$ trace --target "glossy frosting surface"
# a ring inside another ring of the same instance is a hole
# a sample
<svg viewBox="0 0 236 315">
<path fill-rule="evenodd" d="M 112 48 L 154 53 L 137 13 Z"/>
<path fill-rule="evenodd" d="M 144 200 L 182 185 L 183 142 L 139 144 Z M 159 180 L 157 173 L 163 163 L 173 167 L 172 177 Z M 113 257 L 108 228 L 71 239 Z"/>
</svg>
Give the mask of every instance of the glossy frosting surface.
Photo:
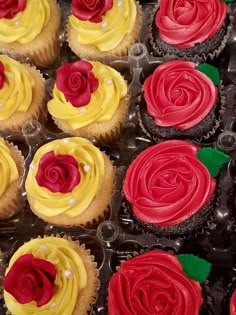
<svg viewBox="0 0 236 315">
<path fill-rule="evenodd" d="M 203 302 L 200 285 L 197 281 L 189 279 L 183 272 L 181 264 L 173 254 L 159 250 L 155 250 L 136 257 L 128 261 L 122 263 L 118 272 L 113 275 L 110 281 L 108 291 L 108 307 L 109 315 L 151 315 L 155 314 L 166 315 L 198 315 Z"/>
<path fill-rule="evenodd" d="M 188 48 L 193 47 L 197 44 L 202 43 L 216 34 L 223 24 L 226 17 L 227 11 L 226 3 L 215 0 L 210 0 L 206 1 L 198 0 L 193 1 L 191 0 L 160 0 L 160 7 L 155 18 L 155 22 L 159 30 L 159 35 L 162 40 L 178 48 Z"/>
<path fill-rule="evenodd" d="M 164 127 L 174 127 L 183 130 L 189 129 L 204 119 L 207 114 L 209 113 L 216 103 L 218 96 L 218 90 L 209 77 L 208 77 L 203 73 L 195 69 L 196 63 L 178 60 L 167 62 L 157 67 L 152 75 L 151 75 L 145 80 L 144 87 L 144 95 L 147 105 L 147 109 L 150 115 L 154 117 L 156 125 Z"/>
<path fill-rule="evenodd" d="M 230 302 L 230 315 L 236 315 L 236 291 L 235 289 L 231 297 Z"/>
<path fill-rule="evenodd" d="M 26 44 L 30 42 L 36 38 L 41 32 L 43 28 L 47 26 L 50 16 L 50 9 L 49 4 L 47 0 L 27 0 L 26 8 L 24 10 L 19 12 L 11 19 L 4 18 L 0 19 L 0 42 L 6 43 L 10 43 L 17 42 L 21 44 Z"/>
<path fill-rule="evenodd" d="M 78 295 L 83 288 L 86 287 L 87 281 L 87 273 L 83 261 L 78 254 L 72 242 L 64 239 L 53 237 L 47 237 L 40 239 L 34 239 L 26 243 L 17 250 L 10 260 L 9 266 L 6 272 L 7 273 L 15 261 L 21 256 L 25 254 L 32 254 L 35 258 L 44 259 L 52 263 L 56 267 L 57 271 L 56 278 L 54 284 L 54 295 L 48 303 L 40 307 L 37 307 L 35 301 L 25 304 L 20 304 L 8 293 L 4 290 L 4 298 L 8 308 L 13 315 L 33 315 L 37 314 L 44 315 L 49 315 L 53 314 L 58 315 L 65 314 L 72 315 L 77 299 Z M 69 279 L 65 275 L 65 270 L 71 270 L 72 275 Z"/>
<path fill-rule="evenodd" d="M 112 8 L 105 13 L 102 17 L 102 21 L 100 23 L 96 23 L 88 21 L 83 21 L 78 19 L 72 15 L 69 17 L 69 21 L 72 27 L 77 31 L 77 35 L 78 43 L 85 45 L 92 45 L 99 49 L 102 52 L 108 51 L 116 48 L 123 39 L 125 35 L 131 32 L 135 23 L 137 12 L 137 8 L 134 0 L 114 0 Z"/>
<path fill-rule="evenodd" d="M 32 100 L 32 90 L 35 84 L 34 80 L 28 71 L 26 66 L 4 55 L 0 55 L 0 61 L 4 66 L 4 82 L 2 87 L 0 90 L 0 120 L 8 119 L 12 115 L 17 112 L 26 112 L 30 105 Z"/>
<path fill-rule="evenodd" d="M 88 125 L 95 122 L 109 121 L 117 109 L 117 108 L 121 99 L 127 95 L 127 86 L 122 76 L 115 70 L 110 67 L 98 62 L 90 62 L 93 66 L 92 72 L 99 82 L 98 88 L 91 95 L 90 103 L 82 107 L 74 107 L 70 102 L 66 101 L 64 94 L 58 89 L 56 85 L 54 86 L 53 95 L 53 99 L 48 102 L 48 109 L 51 115 L 56 118 L 67 121 L 74 130 Z"/>
<path fill-rule="evenodd" d="M 89 205 L 100 188 L 104 177 L 104 160 L 102 152 L 89 141 L 89 140 L 77 137 L 73 137 L 71 138 L 59 139 L 48 143 L 39 148 L 34 157 L 26 179 L 26 183 L 25 185 L 27 194 L 34 199 L 33 207 L 44 216 L 51 217 L 64 214 L 70 217 L 75 217 L 84 211 Z M 71 155 L 78 163 L 78 170 L 80 174 L 80 179 L 79 184 L 74 187 L 71 192 L 64 193 L 58 192 L 53 192 L 46 188 L 38 185 L 36 177 L 40 160 L 44 154 L 53 151 L 57 155 Z"/>
<path fill-rule="evenodd" d="M 133 210 L 136 216 L 145 222 L 155 224 L 161 226 L 171 226 L 182 222 L 197 212 L 208 203 L 214 192 L 216 184 L 215 179 L 211 177 L 208 170 L 197 157 L 197 152 L 200 148 L 188 142 L 180 140 L 169 140 L 150 147 L 142 152 L 132 163 L 128 168 L 124 182 L 123 189 L 126 198 L 132 205 Z"/>
<path fill-rule="evenodd" d="M 2 138 L 0 138 L 0 197 L 3 195 L 9 185 L 13 182 L 19 178 L 19 175 L 17 167 L 15 162 L 11 155 L 10 149 L 9 149 Z"/>
</svg>

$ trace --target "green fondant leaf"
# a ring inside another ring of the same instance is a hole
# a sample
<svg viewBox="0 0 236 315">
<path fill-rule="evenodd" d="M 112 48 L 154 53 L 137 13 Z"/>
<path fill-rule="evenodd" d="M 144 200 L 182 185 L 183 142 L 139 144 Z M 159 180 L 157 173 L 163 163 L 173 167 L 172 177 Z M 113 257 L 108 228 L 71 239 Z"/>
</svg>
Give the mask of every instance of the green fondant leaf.
<svg viewBox="0 0 236 315">
<path fill-rule="evenodd" d="M 235 1 L 233 0 L 220 0 L 220 2 L 233 3 Z"/>
<path fill-rule="evenodd" d="M 230 156 L 216 149 L 209 147 L 208 147 L 200 149 L 197 153 L 197 156 L 200 161 L 206 166 L 209 172 L 212 177 L 216 177 L 218 174 L 222 166 L 229 160 Z"/>
<path fill-rule="evenodd" d="M 196 69 L 201 72 L 208 76 L 213 82 L 217 87 L 220 83 L 220 74 L 218 69 L 211 65 L 206 63 L 203 64 L 199 64 L 201 65 L 196 66 Z"/>
<path fill-rule="evenodd" d="M 181 255 L 177 255 L 177 258 L 180 262 L 183 268 L 184 273 L 191 279 L 196 280 L 200 283 L 202 283 L 205 281 L 209 274 L 211 269 L 211 263 L 203 259 L 191 254 L 179 254 Z"/>
</svg>

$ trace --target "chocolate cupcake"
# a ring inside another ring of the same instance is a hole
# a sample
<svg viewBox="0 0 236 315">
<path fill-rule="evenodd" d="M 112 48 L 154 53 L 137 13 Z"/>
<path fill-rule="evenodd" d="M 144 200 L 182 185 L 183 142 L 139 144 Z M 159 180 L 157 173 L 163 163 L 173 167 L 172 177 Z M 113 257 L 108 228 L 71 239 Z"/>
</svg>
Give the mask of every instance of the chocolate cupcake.
<svg viewBox="0 0 236 315">
<path fill-rule="evenodd" d="M 199 0 L 193 1 L 160 0 L 160 5 L 155 14 L 150 26 L 150 48 L 154 55 L 158 56 L 173 55 L 183 58 L 187 60 L 204 61 L 209 57 L 211 60 L 219 55 L 224 48 L 229 37 L 232 27 L 230 10 L 225 3 L 218 0 L 212 0 L 205 2 Z"/>
<path fill-rule="evenodd" d="M 138 107 L 139 121 L 143 130 L 152 140 L 157 141 L 161 139 L 174 139 L 179 138 L 181 139 L 208 138 L 214 134 L 220 125 L 222 113 L 224 110 L 225 99 L 218 69 L 208 64 L 203 64 L 199 65 L 188 61 L 174 60 L 160 65 L 155 70 L 145 81 L 143 87 L 143 93 L 140 97 Z"/>
<path fill-rule="evenodd" d="M 126 198 L 125 204 L 136 222 L 141 225 L 144 229 L 160 235 L 177 235 L 190 233 L 202 226 L 214 209 L 217 196 L 216 191 L 216 177 L 221 166 L 226 163 L 229 157 L 220 151 L 210 148 L 201 148 L 188 142 L 180 140 L 169 140 L 150 147 L 145 150 L 132 162 L 127 171 L 123 186 L 123 191 Z"/>
</svg>

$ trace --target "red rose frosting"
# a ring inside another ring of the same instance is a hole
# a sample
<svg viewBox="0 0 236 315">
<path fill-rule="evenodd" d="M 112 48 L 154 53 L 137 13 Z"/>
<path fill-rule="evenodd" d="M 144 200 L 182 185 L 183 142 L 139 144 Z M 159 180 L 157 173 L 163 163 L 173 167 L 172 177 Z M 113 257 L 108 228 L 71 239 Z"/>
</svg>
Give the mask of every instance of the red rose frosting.
<svg viewBox="0 0 236 315">
<path fill-rule="evenodd" d="M 4 66 L 2 62 L 0 62 L 0 90 L 2 88 L 4 83 L 5 77 L 4 70 Z"/>
<path fill-rule="evenodd" d="M 79 184 L 80 180 L 80 173 L 78 169 L 78 163 L 76 159 L 72 156 L 68 155 L 57 155 L 52 151 L 51 151 L 44 154 L 41 158 L 39 163 L 38 170 L 36 175 L 36 179 L 39 186 L 43 186 L 53 192 L 59 192 L 64 193 L 71 192 L 73 188 Z"/>
<path fill-rule="evenodd" d="M 161 0 L 159 9 L 156 15 L 155 20 L 156 24 L 159 29 L 160 38 L 164 41 L 178 48 L 190 48 L 211 38 L 217 33 L 223 24 L 226 17 L 227 7 L 225 3 L 218 0 L 209 0 L 205 1 L 199 0 Z"/>
<path fill-rule="evenodd" d="M 236 290 L 235 290 L 232 295 L 230 302 L 230 315 L 236 315 Z"/>
<path fill-rule="evenodd" d="M 179 140 L 170 140 L 150 147 L 142 152 L 133 162 L 128 169 L 126 175 L 123 188 L 127 200 L 132 204 L 135 215 L 143 221 L 161 226 L 170 226 L 178 224 L 187 219 L 207 204 L 214 192 L 216 183 L 214 178 L 211 177 L 208 170 L 197 157 L 197 152 L 200 148 L 188 142 Z"/>
<path fill-rule="evenodd" d="M 113 7 L 113 0 L 72 0 L 71 6 L 72 14 L 79 19 L 84 21 L 88 21 L 98 23 L 102 21 L 102 15 Z"/>
<path fill-rule="evenodd" d="M 78 107 L 87 105 L 90 101 L 91 97 L 91 93 L 95 92 L 98 87 L 99 83 L 98 79 L 93 75 L 92 71 L 93 65 L 85 60 L 80 60 L 76 62 L 71 64 L 65 64 L 57 70 L 56 85 L 59 90 L 63 93 L 67 101 L 69 101 L 74 107 Z"/>
<path fill-rule="evenodd" d="M 53 296 L 54 292 L 54 281 L 56 277 L 57 270 L 53 264 L 46 260 L 41 259 L 37 259 L 31 254 L 25 254 L 15 261 L 11 268 L 7 274 L 4 280 L 4 289 L 13 296 L 19 303 L 24 304 L 35 301 L 38 307 L 46 304 L 50 301 Z"/>
<path fill-rule="evenodd" d="M 208 77 L 203 73 L 195 69 L 196 65 L 192 62 L 182 61 L 170 61 L 172 62 L 167 62 L 157 67 L 153 74 L 146 79 L 144 85 L 144 95 L 147 105 L 147 109 L 150 115 L 154 117 L 156 125 L 164 127 L 168 127 L 172 126 L 181 130 L 185 130 L 191 128 L 204 119 L 205 116 L 209 113 L 216 103 L 218 96 L 218 90 L 209 77 Z"/>
<path fill-rule="evenodd" d="M 0 18 L 4 18 L 11 19 L 19 12 L 24 10 L 26 6 L 26 0 L 0 0 Z"/>
<path fill-rule="evenodd" d="M 181 264 L 173 254 L 159 250 L 155 250 L 139 256 L 121 264 L 119 271 L 113 275 L 110 281 L 108 291 L 108 309 L 109 315 L 150 315 L 154 314 L 167 315 L 198 315 L 203 301 L 201 293 L 201 286 L 197 281 L 189 279 L 183 272 Z"/>
</svg>

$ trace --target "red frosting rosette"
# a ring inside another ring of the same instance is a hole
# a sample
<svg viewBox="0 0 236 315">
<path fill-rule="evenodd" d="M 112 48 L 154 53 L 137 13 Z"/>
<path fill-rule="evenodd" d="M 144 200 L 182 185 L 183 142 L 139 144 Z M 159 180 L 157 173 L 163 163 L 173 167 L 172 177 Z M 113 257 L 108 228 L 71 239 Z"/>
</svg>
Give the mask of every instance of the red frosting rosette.
<svg viewBox="0 0 236 315">
<path fill-rule="evenodd" d="M 160 226 L 172 226 L 180 223 L 196 213 L 208 203 L 212 196 L 215 190 L 216 182 L 211 176 L 207 168 L 197 157 L 197 153 L 200 148 L 188 142 L 179 140 L 170 140 L 150 147 L 142 152 L 132 163 L 128 168 L 124 182 L 123 189 L 126 199 L 133 205 L 133 211 L 138 218 L 145 222 L 154 224 Z"/>
<path fill-rule="evenodd" d="M 11 19 L 19 12 L 24 10 L 26 6 L 26 0 L 0 0 L 0 18 L 4 18 Z"/>
<path fill-rule="evenodd" d="M 227 12 L 227 5 L 219 0 L 210 0 L 206 1 L 198 0 L 178 0 L 180 1 L 172 0 L 161 0 L 159 9 L 155 18 L 155 22 L 159 30 L 160 38 L 167 43 L 179 48 L 190 48 L 211 38 L 219 31 L 225 20 Z"/>
<path fill-rule="evenodd" d="M 200 284 L 195 280 L 191 280 L 183 271 L 182 265 L 178 260 L 175 255 L 170 253 L 159 250 L 155 250 L 134 258 L 121 264 L 119 271 L 113 275 L 110 281 L 108 291 L 109 295 L 108 300 L 108 307 L 109 315 L 149 315 L 153 314 L 168 315 L 198 315 L 203 301 Z"/>
<path fill-rule="evenodd" d="M 157 67 L 153 74 L 146 79 L 144 85 L 144 95 L 147 105 L 147 109 L 150 115 L 154 117 L 157 126 L 166 127 L 174 127 L 183 130 L 191 128 L 203 120 L 215 105 L 218 97 L 218 90 L 210 78 L 203 73 L 195 69 L 196 64 L 192 62 L 182 61 L 178 60 L 165 63 Z"/>
<path fill-rule="evenodd" d="M 236 291 L 235 289 L 231 297 L 230 302 L 230 315 L 236 315 Z"/>
</svg>

